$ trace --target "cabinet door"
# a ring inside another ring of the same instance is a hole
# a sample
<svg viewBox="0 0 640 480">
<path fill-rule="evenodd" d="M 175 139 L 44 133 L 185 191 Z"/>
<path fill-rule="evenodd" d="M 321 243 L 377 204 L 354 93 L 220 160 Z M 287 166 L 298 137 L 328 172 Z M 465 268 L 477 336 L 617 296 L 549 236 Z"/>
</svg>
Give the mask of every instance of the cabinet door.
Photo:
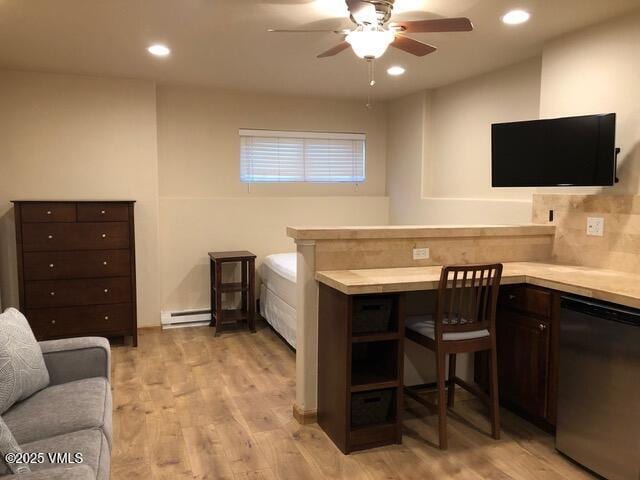
<svg viewBox="0 0 640 480">
<path fill-rule="evenodd" d="M 545 418 L 547 414 L 547 398 L 549 374 L 549 323 L 545 320 L 513 311 L 507 308 L 500 308 L 497 313 L 497 348 L 498 356 L 499 388 L 501 399 L 536 417 Z"/>
</svg>

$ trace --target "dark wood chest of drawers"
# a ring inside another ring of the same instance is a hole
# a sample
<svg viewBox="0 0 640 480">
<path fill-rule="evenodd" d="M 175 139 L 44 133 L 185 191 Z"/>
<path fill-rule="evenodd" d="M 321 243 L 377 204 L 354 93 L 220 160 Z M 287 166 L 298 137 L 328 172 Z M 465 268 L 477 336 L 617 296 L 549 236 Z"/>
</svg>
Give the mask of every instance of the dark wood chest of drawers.
<svg viewBox="0 0 640 480">
<path fill-rule="evenodd" d="M 112 337 L 132 335 L 134 347 L 137 342 L 134 215 L 134 201 L 14 201 L 20 297 L 20 307 L 27 317 L 38 340 L 91 335 Z"/>
</svg>

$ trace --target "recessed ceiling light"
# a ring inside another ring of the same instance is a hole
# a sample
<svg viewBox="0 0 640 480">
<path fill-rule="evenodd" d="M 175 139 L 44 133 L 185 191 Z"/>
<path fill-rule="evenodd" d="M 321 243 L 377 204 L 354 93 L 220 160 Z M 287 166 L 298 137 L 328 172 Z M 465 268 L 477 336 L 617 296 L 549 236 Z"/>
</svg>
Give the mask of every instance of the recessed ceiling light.
<svg viewBox="0 0 640 480">
<path fill-rule="evenodd" d="M 516 9 L 517 10 L 512 10 L 506 13 L 502 18 L 502 22 L 509 25 L 515 25 L 524 23 L 529 20 L 530 16 L 528 12 L 524 10 Z"/>
<path fill-rule="evenodd" d="M 154 44 L 147 48 L 148 52 L 155 56 L 163 57 L 169 55 L 171 51 L 167 46 L 160 44 Z"/>
<path fill-rule="evenodd" d="M 404 74 L 406 70 L 403 67 L 399 66 L 393 66 L 387 69 L 387 73 L 392 76 L 398 76 Z"/>
</svg>

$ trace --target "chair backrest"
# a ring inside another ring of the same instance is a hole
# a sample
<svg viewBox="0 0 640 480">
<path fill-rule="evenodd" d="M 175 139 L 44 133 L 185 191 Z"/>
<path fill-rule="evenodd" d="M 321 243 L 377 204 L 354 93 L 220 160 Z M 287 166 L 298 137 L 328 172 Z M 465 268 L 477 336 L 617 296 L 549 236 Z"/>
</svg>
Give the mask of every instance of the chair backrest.
<svg viewBox="0 0 640 480">
<path fill-rule="evenodd" d="M 436 338 L 442 338 L 442 333 L 472 331 L 486 329 L 493 333 L 495 325 L 495 316 L 499 287 L 503 268 L 502 264 L 486 264 L 482 265 L 446 266 L 442 269 L 439 287 L 435 323 Z"/>
</svg>

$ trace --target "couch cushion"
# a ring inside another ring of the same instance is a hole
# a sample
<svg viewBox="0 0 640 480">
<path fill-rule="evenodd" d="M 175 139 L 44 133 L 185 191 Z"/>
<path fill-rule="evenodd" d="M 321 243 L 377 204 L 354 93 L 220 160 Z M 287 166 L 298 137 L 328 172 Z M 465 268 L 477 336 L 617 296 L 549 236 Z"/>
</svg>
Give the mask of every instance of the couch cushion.
<svg viewBox="0 0 640 480">
<path fill-rule="evenodd" d="M 48 387 L 29 398 L 15 405 L 3 417 L 6 423 L 13 433 L 17 441 L 21 444 L 89 428 L 99 428 L 103 430 L 110 446 L 111 442 L 112 402 L 110 386 L 107 380 L 101 376 Z"/>
<path fill-rule="evenodd" d="M 90 467 L 97 480 L 108 480 L 110 469 L 110 454 L 107 440 L 100 429 L 89 429 L 40 440 L 22 445 L 24 452 L 43 453 L 44 463 L 31 463 L 31 470 L 35 472 L 53 468 L 74 467 L 78 463 L 58 463 L 52 464 L 47 454 L 69 453 L 71 458 L 76 454 L 81 454 L 82 464 Z"/>
<path fill-rule="evenodd" d="M 49 375 L 45 365 L 41 349 L 34 336 L 26 318 L 15 308 L 10 308 L 0 315 L 0 414 L 2 414 L 16 402 L 26 398 L 49 385 Z"/>
</svg>

